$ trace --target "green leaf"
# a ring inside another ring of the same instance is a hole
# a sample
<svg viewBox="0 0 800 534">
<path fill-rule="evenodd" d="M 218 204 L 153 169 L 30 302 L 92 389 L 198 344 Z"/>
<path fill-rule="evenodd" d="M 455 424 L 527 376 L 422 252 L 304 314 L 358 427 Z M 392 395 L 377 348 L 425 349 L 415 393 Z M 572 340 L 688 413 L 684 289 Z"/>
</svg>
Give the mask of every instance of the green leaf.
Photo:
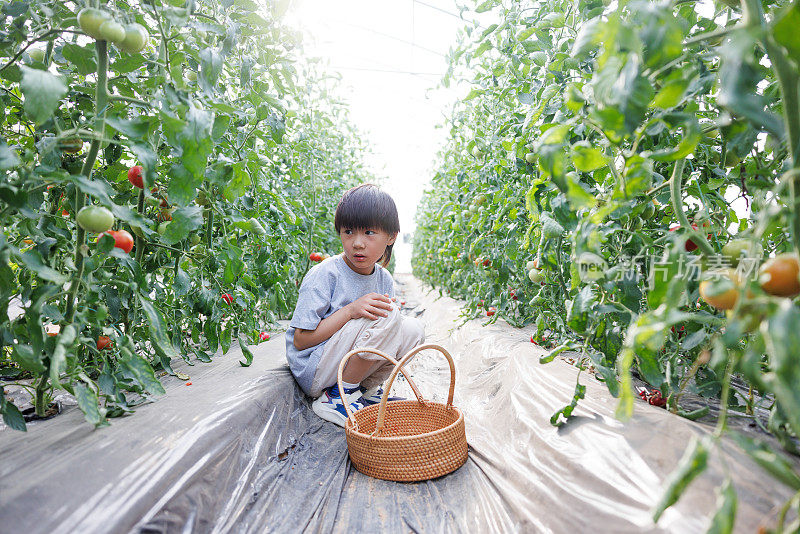
<svg viewBox="0 0 800 534">
<path fill-rule="evenodd" d="M 598 17 L 582 24 L 576 36 L 571 53 L 572 57 L 579 59 L 586 59 L 594 49 L 595 50 L 600 41 L 601 31 L 601 19 Z"/>
<path fill-rule="evenodd" d="M 26 432 L 27 430 L 26 424 L 23 415 L 15 405 L 11 402 L 3 399 L 3 403 L 0 406 L 2 409 L 3 421 L 9 428 L 20 431 Z"/>
<path fill-rule="evenodd" d="M 659 107 L 664 109 L 668 109 L 678 105 L 683 100 L 683 96 L 689 84 L 689 80 L 680 78 L 678 79 L 672 80 L 663 85 L 662 87 L 656 95 L 651 105 L 654 107 Z"/>
<path fill-rule="evenodd" d="M 166 392 L 159 380 L 156 378 L 155 373 L 150 364 L 139 355 L 132 351 L 124 351 L 127 353 L 125 358 L 120 361 L 120 364 L 130 371 L 135 378 L 148 393 L 156 395 L 166 394 Z"/>
<path fill-rule="evenodd" d="M 185 206 L 192 202 L 197 195 L 197 189 L 203 184 L 203 176 L 194 174 L 190 172 L 181 164 L 174 164 L 170 169 L 168 174 L 170 178 L 167 194 L 170 202 L 180 206 Z"/>
<path fill-rule="evenodd" d="M 20 164 L 19 155 L 4 142 L 0 142 L 0 171 L 4 171 L 12 169 Z"/>
<path fill-rule="evenodd" d="M 240 360 L 239 362 L 241 366 L 247 367 L 251 365 L 253 360 L 253 353 L 249 348 L 246 341 L 245 337 L 239 332 L 238 337 L 239 345 L 245 357 L 245 361 L 244 362 Z"/>
<path fill-rule="evenodd" d="M 764 96 L 753 90 L 763 79 L 759 72 L 761 66 L 756 63 L 753 54 L 757 45 L 755 38 L 744 29 L 734 31 L 720 48 L 720 54 L 722 61 L 719 71 L 720 89 L 717 103 L 727 108 L 734 114 L 744 117 L 757 127 L 765 129 L 780 140 L 785 134 L 782 120 L 778 115 L 767 109 L 767 100 Z"/>
<path fill-rule="evenodd" d="M 223 191 L 224 198 L 229 201 L 233 201 L 245 193 L 251 184 L 251 180 L 244 161 L 240 161 L 232 165 L 230 169 L 230 178 Z"/>
<path fill-rule="evenodd" d="M 136 292 L 140 306 L 148 320 L 150 337 L 153 347 L 162 359 L 162 365 L 166 359 L 166 365 L 169 365 L 171 359 L 179 357 L 177 353 L 169 340 L 164 327 L 164 322 L 160 314 L 146 296 L 142 295 L 140 292 Z"/>
<path fill-rule="evenodd" d="M 493 8 L 499 5 L 499 0 L 487 0 L 477 6 L 475 10 L 477 13 L 481 13 L 489 11 Z"/>
<path fill-rule="evenodd" d="M 729 434 L 751 459 L 776 479 L 796 491 L 800 490 L 800 476 L 796 471 L 794 464 L 767 446 L 764 442 L 736 432 L 730 432 Z"/>
<path fill-rule="evenodd" d="M 57 339 L 56 347 L 51 357 L 49 373 L 51 382 L 54 387 L 61 387 L 60 379 L 60 375 L 67 372 L 67 356 L 68 352 L 76 338 L 77 332 L 74 326 L 70 324 L 62 328 Z"/>
<path fill-rule="evenodd" d="M 78 382 L 73 385 L 73 390 L 78 403 L 79 408 L 83 411 L 86 420 L 96 427 L 108 425 L 108 423 L 105 417 L 105 409 L 99 407 L 98 398 L 94 390 L 82 383 Z"/>
<path fill-rule="evenodd" d="M 726 479 L 722 487 L 718 489 L 717 509 L 711 521 L 711 524 L 705 534 L 731 534 L 733 531 L 737 507 L 737 498 L 736 493 L 731 483 L 730 479 Z"/>
<path fill-rule="evenodd" d="M 767 351 L 770 357 L 771 368 L 763 377 L 765 382 L 771 386 L 777 401 L 791 426 L 796 433 L 800 434 L 800 390 L 797 386 L 800 382 L 800 353 L 797 349 L 800 345 L 800 310 L 792 305 L 791 301 L 783 298 L 778 311 L 763 323 L 762 332 L 765 339 Z"/>
<path fill-rule="evenodd" d="M 641 75 L 639 58 L 634 54 L 629 54 L 624 63 L 617 55 L 610 58 L 600 72 L 594 76 L 593 83 L 598 104 L 615 110 L 624 117 L 624 126 L 627 133 L 633 132 L 643 120 L 648 107 L 653 97 L 653 91 L 651 83 L 645 77 Z"/>
<path fill-rule="evenodd" d="M 212 114 L 193 105 L 188 111 L 184 127 L 180 133 L 179 138 L 182 149 L 181 161 L 188 171 L 199 177 L 202 177 L 207 163 L 207 159 L 213 148 L 213 141 L 211 136 L 213 123 L 213 118 Z"/>
<path fill-rule="evenodd" d="M 200 51 L 200 57 L 201 75 L 199 79 L 200 85 L 204 92 L 208 93 L 212 93 L 222 70 L 223 64 L 223 57 L 218 51 L 207 46 Z"/>
<path fill-rule="evenodd" d="M 570 404 L 557 411 L 551 416 L 550 421 L 551 425 L 556 426 L 561 426 L 568 421 L 577 405 L 579 401 L 585 397 L 586 386 L 576 383 L 576 388 L 575 388 L 572 400 Z M 563 422 L 559 419 L 563 417 Z"/>
<path fill-rule="evenodd" d="M 56 284 L 62 284 L 67 281 L 67 277 L 43 263 L 42 258 L 38 251 L 34 249 L 23 253 L 15 254 L 16 258 L 24 264 L 29 270 L 34 272 L 41 278 Z"/>
<path fill-rule="evenodd" d="M 22 74 L 21 89 L 25 97 L 24 106 L 25 112 L 37 123 L 42 123 L 51 117 L 58 106 L 60 99 L 67 93 L 67 88 L 61 79 L 48 72 L 30 68 L 26 66 L 21 66 Z"/>
<path fill-rule="evenodd" d="M 792 60 L 798 65 L 800 65 L 800 33 L 797 28 L 800 28 L 800 1 L 796 0 L 792 4 L 785 9 L 777 16 L 773 26 L 772 36 L 778 44 L 786 48 Z"/>
<path fill-rule="evenodd" d="M 204 222 L 202 208 L 196 205 L 192 205 L 176 209 L 172 214 L 172 219 L 165 232 L 162 236 L 162 240 L 168 244 L 175 244 L 184 239 L 192 232 L 203 226 Z"/>
<path fill-rule="evenodd" d="M 62 56 L 75 66 L 79 74 L 86 75 L 97 71 L 96 54 L 93 43 L 85 47 L 70 43 L 66 43 L 62 50 Z M 117 65 L 115 62 L 114 66 L 116 70 Z"/>
<path fill-rule="evenodd" d="M 670 475 L 665 482 L 666 489 L 658 503 L 653 510 L 653 519 L 656 523 L 666 509 L 676 503 L 684 491 L 693 480 L 707 468 L 708 450 L 706 445 L 695 437 L 693 441 L 686 450 L 676 469 Z"/>
<path fill-rule="evenodd" d="M 601 150 L 590 146 L 589 141 L 580 141 L 572 146 L 572 161 L 578 171 L 585 172 L 591 172 L 606 165 L 607 162 Z"/>
</svg>

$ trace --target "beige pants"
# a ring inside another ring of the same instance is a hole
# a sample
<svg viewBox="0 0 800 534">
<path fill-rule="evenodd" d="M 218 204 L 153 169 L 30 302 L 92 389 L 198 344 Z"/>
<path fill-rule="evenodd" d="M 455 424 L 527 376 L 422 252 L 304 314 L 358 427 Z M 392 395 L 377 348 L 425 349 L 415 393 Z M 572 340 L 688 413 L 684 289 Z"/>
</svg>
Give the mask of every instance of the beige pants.
<svg viewBox="0 0 800 534">
<path fill-rule="evenodd" d="M 337 383 L 339 364 L 346 354 L 354 348 L 365 347 L 377 349 L 394 358 L 401 357 L 424 341 L 425 337 L 423 324 L 419 319 L 402 316 L 396 304 L 393 304 L 393 308 L 389 315 L 374 321 L 364 318 L 350 320 L 328 340 L 325 346 L 312 383 L 310 394 L 312 398 L 319 397 L 324 389 Z M 361 358 L 375 362 L 369 370 L 361 385 L 369 389 L 382 383 L 391 373 L 394 366 L 381 357 L 371 353 L 360 353 Z"/>
</svg>

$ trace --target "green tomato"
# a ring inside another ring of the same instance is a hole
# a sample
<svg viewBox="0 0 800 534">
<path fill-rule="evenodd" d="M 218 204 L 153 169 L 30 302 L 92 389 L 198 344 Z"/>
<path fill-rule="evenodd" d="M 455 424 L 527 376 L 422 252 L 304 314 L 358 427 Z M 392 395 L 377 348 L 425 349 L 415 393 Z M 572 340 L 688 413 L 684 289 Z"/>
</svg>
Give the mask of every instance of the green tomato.
<svg viewBox="0 0 800 534">
<path fill-rule="evenodd" d="M 486 202 L 487 200 L 487 195 L 483 194 L 476 196 L 473 200 L 473 204 L 480 206 Z"/>
<path fill-rule="evenodd" d="M 536 154 L 532 152 L 530 152 L 525 155 L 525 161 L 530 164 L 534 164 L 536 161 Z"/>
<path fill-rule="evenodd" d="M 734 167 L 740 163 L 741 159 L 733 152 L 729 151 L 726 154 L 724 161 L 724 165 L 726 168 L 730 168 Z"/>
<path fill-rule="evenodd" d="M 45 51 L 40 48 L 30 48 L 27 53 L 33 62 L 43 63 L 45 58 Z"/>
<path fill-rule="evenodd" d="M 131 54 L 137 53 L 144 49 L 147 44 L 149 37 L 149 33 L 145 27 L 137 23 L 132 23 L 125 26 L 125 38 L 119 43 L 117 43 L 118 47 Z"/>
<path fill-rule="evenodd" d="M 635 231 L 640 230 L 643 226 L 643 219 L 640 217 L 634 217 L 631 221 L 630 230 Z"/>
<path fill-rule="evenodd" d="M 100 26 L 104 23 L 112 20 L 111 14 L 103 10 L 92 8 L 84 8 L 79 13 L 77 17 L 78 23 L 82 31 L 91 37 L 98 40 L 104 40 L 104 38 L 100 32 Z"/>
<path fill-rule="evenodd" d="M 534 260 L 529 260 L 531 261 L 526 262 L 526 271 L 531 271 L 536 270 L 537 264 Z"/>
<path fill-rule="evenodd" d="M 750 240 L 741 238 L 734 239 L 725 244 L 722 249 L 721 254 L 729 260 L 732 266 L 737 266 L 742 258 L 761 258 L 763 254 L 763 249 L 760 243 L 751 242 Z"/>
<path fill-rule="evenodd" d="M 195 82 L 197 79 L 197 72 L 193 70 L 187 70 L 185 74 L 186 74 L 186 79 L 191 82 Z"/>
<path fill-rule="evenodd" d="M 644 209 L 641 214 L 641 218 L 647 220 L 651 219 L 655 214 L 655 206 L 652 202 L 648 202 L 650 203 L 647 203 Z"/>
<path fill-rule="evenodd" d="M 100 233 L 110 230 L 113 225 L 115 220 L 113 214 L 107 209 L 101 206 L 85 206 L 77 213 L 76 221 L 80 227 L 89 232 Z"/>
<path fill-rule="evenodd" d="M 161 235 L 162 235 L 166 232 L 167 228 L 171 221 L 164 221 L 159 224 L 157 228 L 157 232 Z"/>
<path fill-rule="evenodd" d="M 199 234 L 195 233 L 191 235 L 190 242 L 192 246 L 198 245 L 201 241 L 201 238 Z"/>
<path fill-rule="evenodd" d="M 543 276 L 541 272 L 535 269 L 533 270 L 528 271 L 528 276 L 532 283 L 539 283 L 543 280 Z"/>
<path fill-rule="evenodd" d="M 482 150 L 476 144 L 472 149 L 472 155 L 476 158 L 480 159 L 484 154 Z"/>
<path fill-rule="evenodd" d="M 120 24 L 113 20 L 109 20 L 102 23 L 99 27 L 99 33 L 103 40 L 110 41 L 116 44 L 118 44 L 124 40 L 126 36 L 125 28 Z"/>
</svg>

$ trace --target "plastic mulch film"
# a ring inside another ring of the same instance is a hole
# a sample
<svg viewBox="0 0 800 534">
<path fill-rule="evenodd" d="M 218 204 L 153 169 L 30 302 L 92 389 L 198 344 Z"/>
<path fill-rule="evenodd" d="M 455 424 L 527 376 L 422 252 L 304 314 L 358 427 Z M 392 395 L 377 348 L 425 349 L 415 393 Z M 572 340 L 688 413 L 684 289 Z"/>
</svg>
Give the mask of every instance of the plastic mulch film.
<svg viewBox="0 0 800 534">
<path fill-rule="evenodd" d="M 405 277 L 401 288 L 413 314 L 426 321 L 427 342 L 441 344 L 451 352 L 457 364 L 455 404 L 465 413 L 470 450 L 468 463 L 450 475 L 422 483 L 397 483 L 369 478 L 349 465 L 343 429 L 316 417 L 287 370 L 282 335 L 255 347 L 252 367 L 241 368 L 236 349 L 208 364 L 187 365 L 178 359 L 174 369 L 192 375 L 192 387 L 173 377 L 163 379 L 168 394 L 105 427 L 94 431 L 74 405 L 53 419 L 31 423 L 27 434 L 0 428 L 0 531 L 33 533 L 182 532 L 466 532 L 703 532 L 715 508 L 717 490 L 726 474 L 712 453 L 709 468 L 692 484 L 680 501 L 653 524 L 650 511 L 661 495 L 662 484 L 693 437 L 711 434 L 712 427 L 679 418 L 658 408 L 637 402 L 634 418 L 623 424 L 613 417 L 616 401 L 601 383 L 586 375 L 587 392 L 572 421 L 558 429 L 550 425 L 549 417 L 572 397 L 577 369 L 562 362 L 539 365 L 540 350 L 527 341 L 521 331 L 501 323 L 483 328 L 477 320 L 458 327 L 459 302 L 424 294 L 415 280 Z M 790 495 L 790 491 L 774 483 L 730 441 L 723 439 L 726 461 L 738 496 L 737 531 L 754 532 Z M 445 361 L 423 353 L 411 368 L 422 394 L 440 401 L 446 396 L 449 374 Z"/>
</svg>

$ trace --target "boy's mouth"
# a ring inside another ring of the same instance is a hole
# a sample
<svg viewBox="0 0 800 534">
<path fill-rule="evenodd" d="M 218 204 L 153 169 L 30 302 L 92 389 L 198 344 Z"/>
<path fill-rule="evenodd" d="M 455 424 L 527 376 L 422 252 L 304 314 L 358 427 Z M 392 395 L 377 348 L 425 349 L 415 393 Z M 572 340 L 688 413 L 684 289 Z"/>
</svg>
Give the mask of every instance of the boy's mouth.
<svg viewBox="0 0 800 534">
<path fill-rule="evenodd" d="M 356 259 L 362 260 L 366 258 L 367 257 L 362 254 L 355 253 L 353 257 Z"/>
</svg>

